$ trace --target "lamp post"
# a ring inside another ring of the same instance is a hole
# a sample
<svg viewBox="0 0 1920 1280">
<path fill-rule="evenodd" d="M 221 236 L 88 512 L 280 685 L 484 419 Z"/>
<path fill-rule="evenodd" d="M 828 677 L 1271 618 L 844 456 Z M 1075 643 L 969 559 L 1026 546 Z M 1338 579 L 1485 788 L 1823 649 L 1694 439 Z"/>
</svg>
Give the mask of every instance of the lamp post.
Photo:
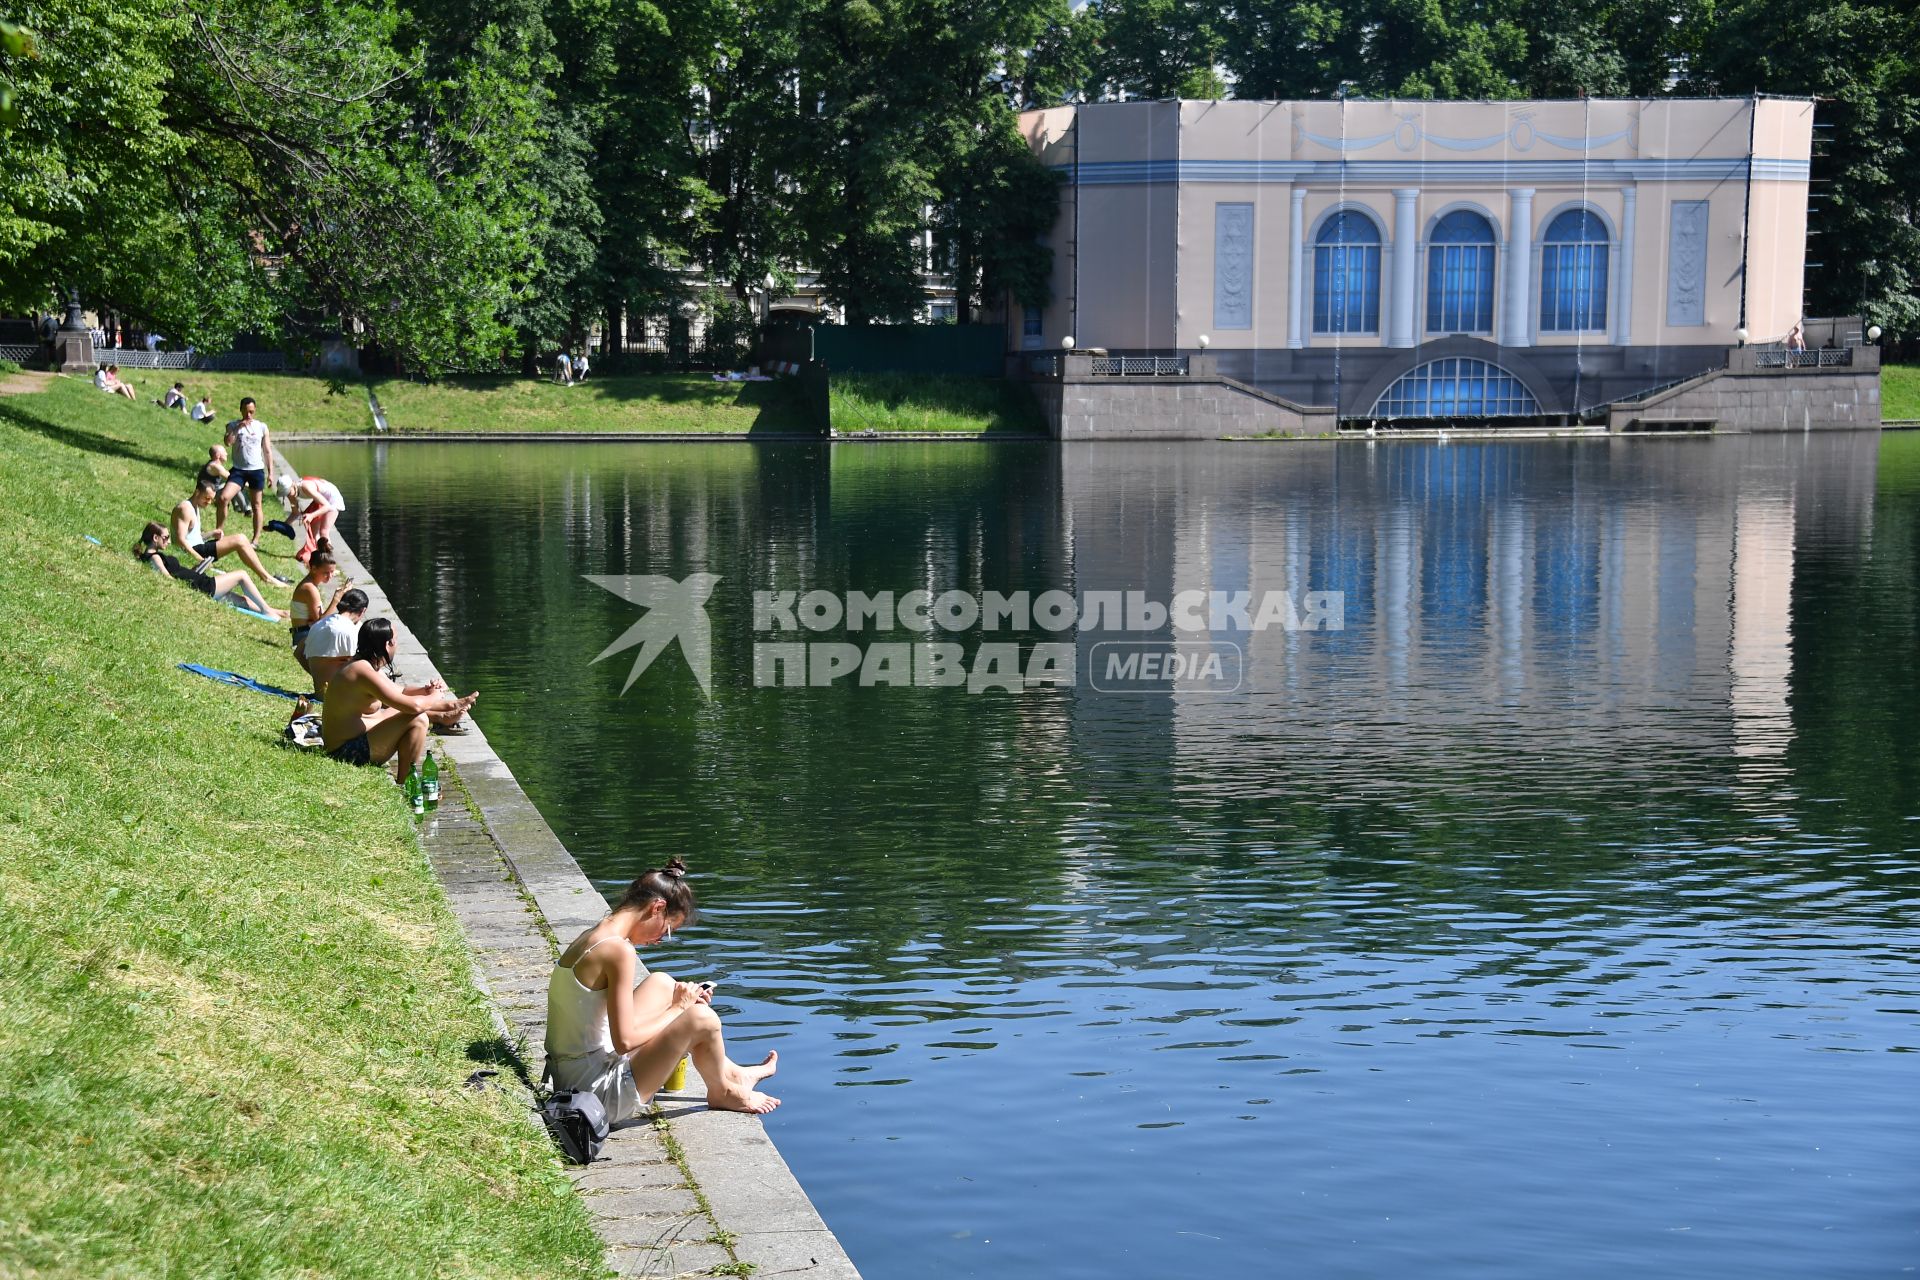
<svg viewBox="0 0 1920 1280">
<path fill-rule="evenodd" d="M 1748 330 L 1744 327 L 1736 329 L 1734 335 L 1737 346 L 1744 347 L 1748 343 L 1750 335 Z"/>
<path fill-rule="evenodd" d="M 1883 332 L 1882 328 L 1877 325 L 1872 325 L 1867 329 L 1866 336 L 1869 342 L 1876 343 L 1880 340 Z"/>
<path fill-rule="evenodd" d="M 1074 349 L 1075 345 L 1075 338 L 1071 335 L 1067 335 L 1061 339 L 1061 345 L 1063 350 L 1070 351 Z"/>
<path fill-rule="evenodd" d="M 83 309 L 76 287 L 69 287 L 65 316 L 62 328 L 68 331 L 79 331 L 85 328 Z"/>
</svg>

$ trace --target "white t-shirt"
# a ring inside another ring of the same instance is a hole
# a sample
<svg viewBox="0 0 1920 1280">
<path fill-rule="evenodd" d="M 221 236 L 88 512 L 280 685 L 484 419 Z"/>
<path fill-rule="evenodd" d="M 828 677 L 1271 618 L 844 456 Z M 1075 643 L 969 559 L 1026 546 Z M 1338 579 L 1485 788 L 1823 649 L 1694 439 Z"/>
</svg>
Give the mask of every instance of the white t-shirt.
<svg viewBox="0 0 1920 1280">
<path fill-rule="evenodd" d="M 263 449 L 266 432 L 266 424 L 257 418 L 249 422 L 235 421 L 228 423 L 228 431 L 234 437 L 237 453 L 236 468 L 247 470 L 265 470 L 267 465 Z"/>
<path fill-rule="evenodd" d="M 192 417 L 197 422 L 211 421 L 215 415 L 212 407 L 205 402 L 206 401 L 196 402 L 192 410 Z"/>
<path fill-rule="evenodd" d="M 353 658 L 356 648 L 360 622 L 339 613 L 333 613 L 313 625 L 306 638 L 303 652 L 309 660 L 324 658 Z"/>
</svg>

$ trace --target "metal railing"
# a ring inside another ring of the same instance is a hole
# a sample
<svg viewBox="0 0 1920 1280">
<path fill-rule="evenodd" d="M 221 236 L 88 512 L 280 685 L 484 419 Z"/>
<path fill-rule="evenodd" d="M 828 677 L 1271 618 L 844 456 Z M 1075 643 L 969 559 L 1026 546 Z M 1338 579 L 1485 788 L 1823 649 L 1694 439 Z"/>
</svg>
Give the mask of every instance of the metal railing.
<svg viewBox="0 0 1920 1280">
<path fill-rule="evenodd" d="M 1824 348 L 1795 351 L 1782 349 L 1764 349 L 1756 352 L 1756 368 L 1815 368 L 1851 366 L 1853 362 L 1853 348 Z"/>
<path fill-rule="evenodd" d="M 40 359 L 44 350 L 39 344 L 0 344 L 0 359 L 23 365 Z"/>
<path fill-rule="evenodd" d="M 1091 372 L 1097 376 L 1187 376 L 1189 367 L 1187 356 L 1094 356 L 1092 360 Z"/>
</svg>

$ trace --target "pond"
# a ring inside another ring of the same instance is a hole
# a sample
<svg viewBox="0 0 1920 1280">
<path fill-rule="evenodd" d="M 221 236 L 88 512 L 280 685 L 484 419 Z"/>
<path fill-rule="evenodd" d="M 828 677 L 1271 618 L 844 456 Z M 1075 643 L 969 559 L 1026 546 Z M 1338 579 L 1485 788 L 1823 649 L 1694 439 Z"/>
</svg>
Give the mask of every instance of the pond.
<svg viewBox="0 0 1920 1280">
<path fill-rule="evenodd" d="M 1633 441 L 1128 445 L 296 445 L 294 456 L 346 492 L 345 533 L 455 684 L 480 689 L 479 722 L 586 871 L 607 889 L 675 854 L 695 868 L 704 916 L 654 960 L 684 976 L 716 978 L 737 1057 L 782 1050 L 769 1131 L 867 1276 L 1109 1277 L 1282 1272 L 1310 1276 L 1880 1275 L 1920 1263 L 1920 678 L 1920 434 Z M 1343 592 L 1341 629 L 1235 632 L 1231 679 L 1091 688 L 1098 632 L 970 629 L 952 639 L 1067 642 L 1079 665 L 1071 688 L 756 683 L 756 647 L 777 640 L 873 642 L 873 631 L 756 631 L 755 591 L 1001 593 Z M 685 575 L 712 573 L 710 698 L 676 645 L 632 680 L 634 649 L 594 662 L 643 612 L 586 576 Z"/>
</svg>

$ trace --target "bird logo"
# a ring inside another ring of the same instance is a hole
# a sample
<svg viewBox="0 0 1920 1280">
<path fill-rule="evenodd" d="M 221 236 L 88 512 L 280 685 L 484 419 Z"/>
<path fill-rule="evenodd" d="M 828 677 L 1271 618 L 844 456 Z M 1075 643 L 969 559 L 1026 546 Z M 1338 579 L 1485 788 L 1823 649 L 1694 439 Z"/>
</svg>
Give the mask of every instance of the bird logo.
<svg viewBox="0 0 1920 1280">
<path fill-rule="evenodd" d="M 623 695 L 661 652 L 677 639 L 687 664 L 705 695 L 711 699 L 711 626 L 704 606 L 721 578 L 710 573 L 694 573 L 681 580 L 659 575 L 610 576 L 584 575 L 588 581 L 646 610 L 645 614 L 593 660 L 593 664 L 638 645 L 639 651 L 621 691 Z"/>
</svg>

